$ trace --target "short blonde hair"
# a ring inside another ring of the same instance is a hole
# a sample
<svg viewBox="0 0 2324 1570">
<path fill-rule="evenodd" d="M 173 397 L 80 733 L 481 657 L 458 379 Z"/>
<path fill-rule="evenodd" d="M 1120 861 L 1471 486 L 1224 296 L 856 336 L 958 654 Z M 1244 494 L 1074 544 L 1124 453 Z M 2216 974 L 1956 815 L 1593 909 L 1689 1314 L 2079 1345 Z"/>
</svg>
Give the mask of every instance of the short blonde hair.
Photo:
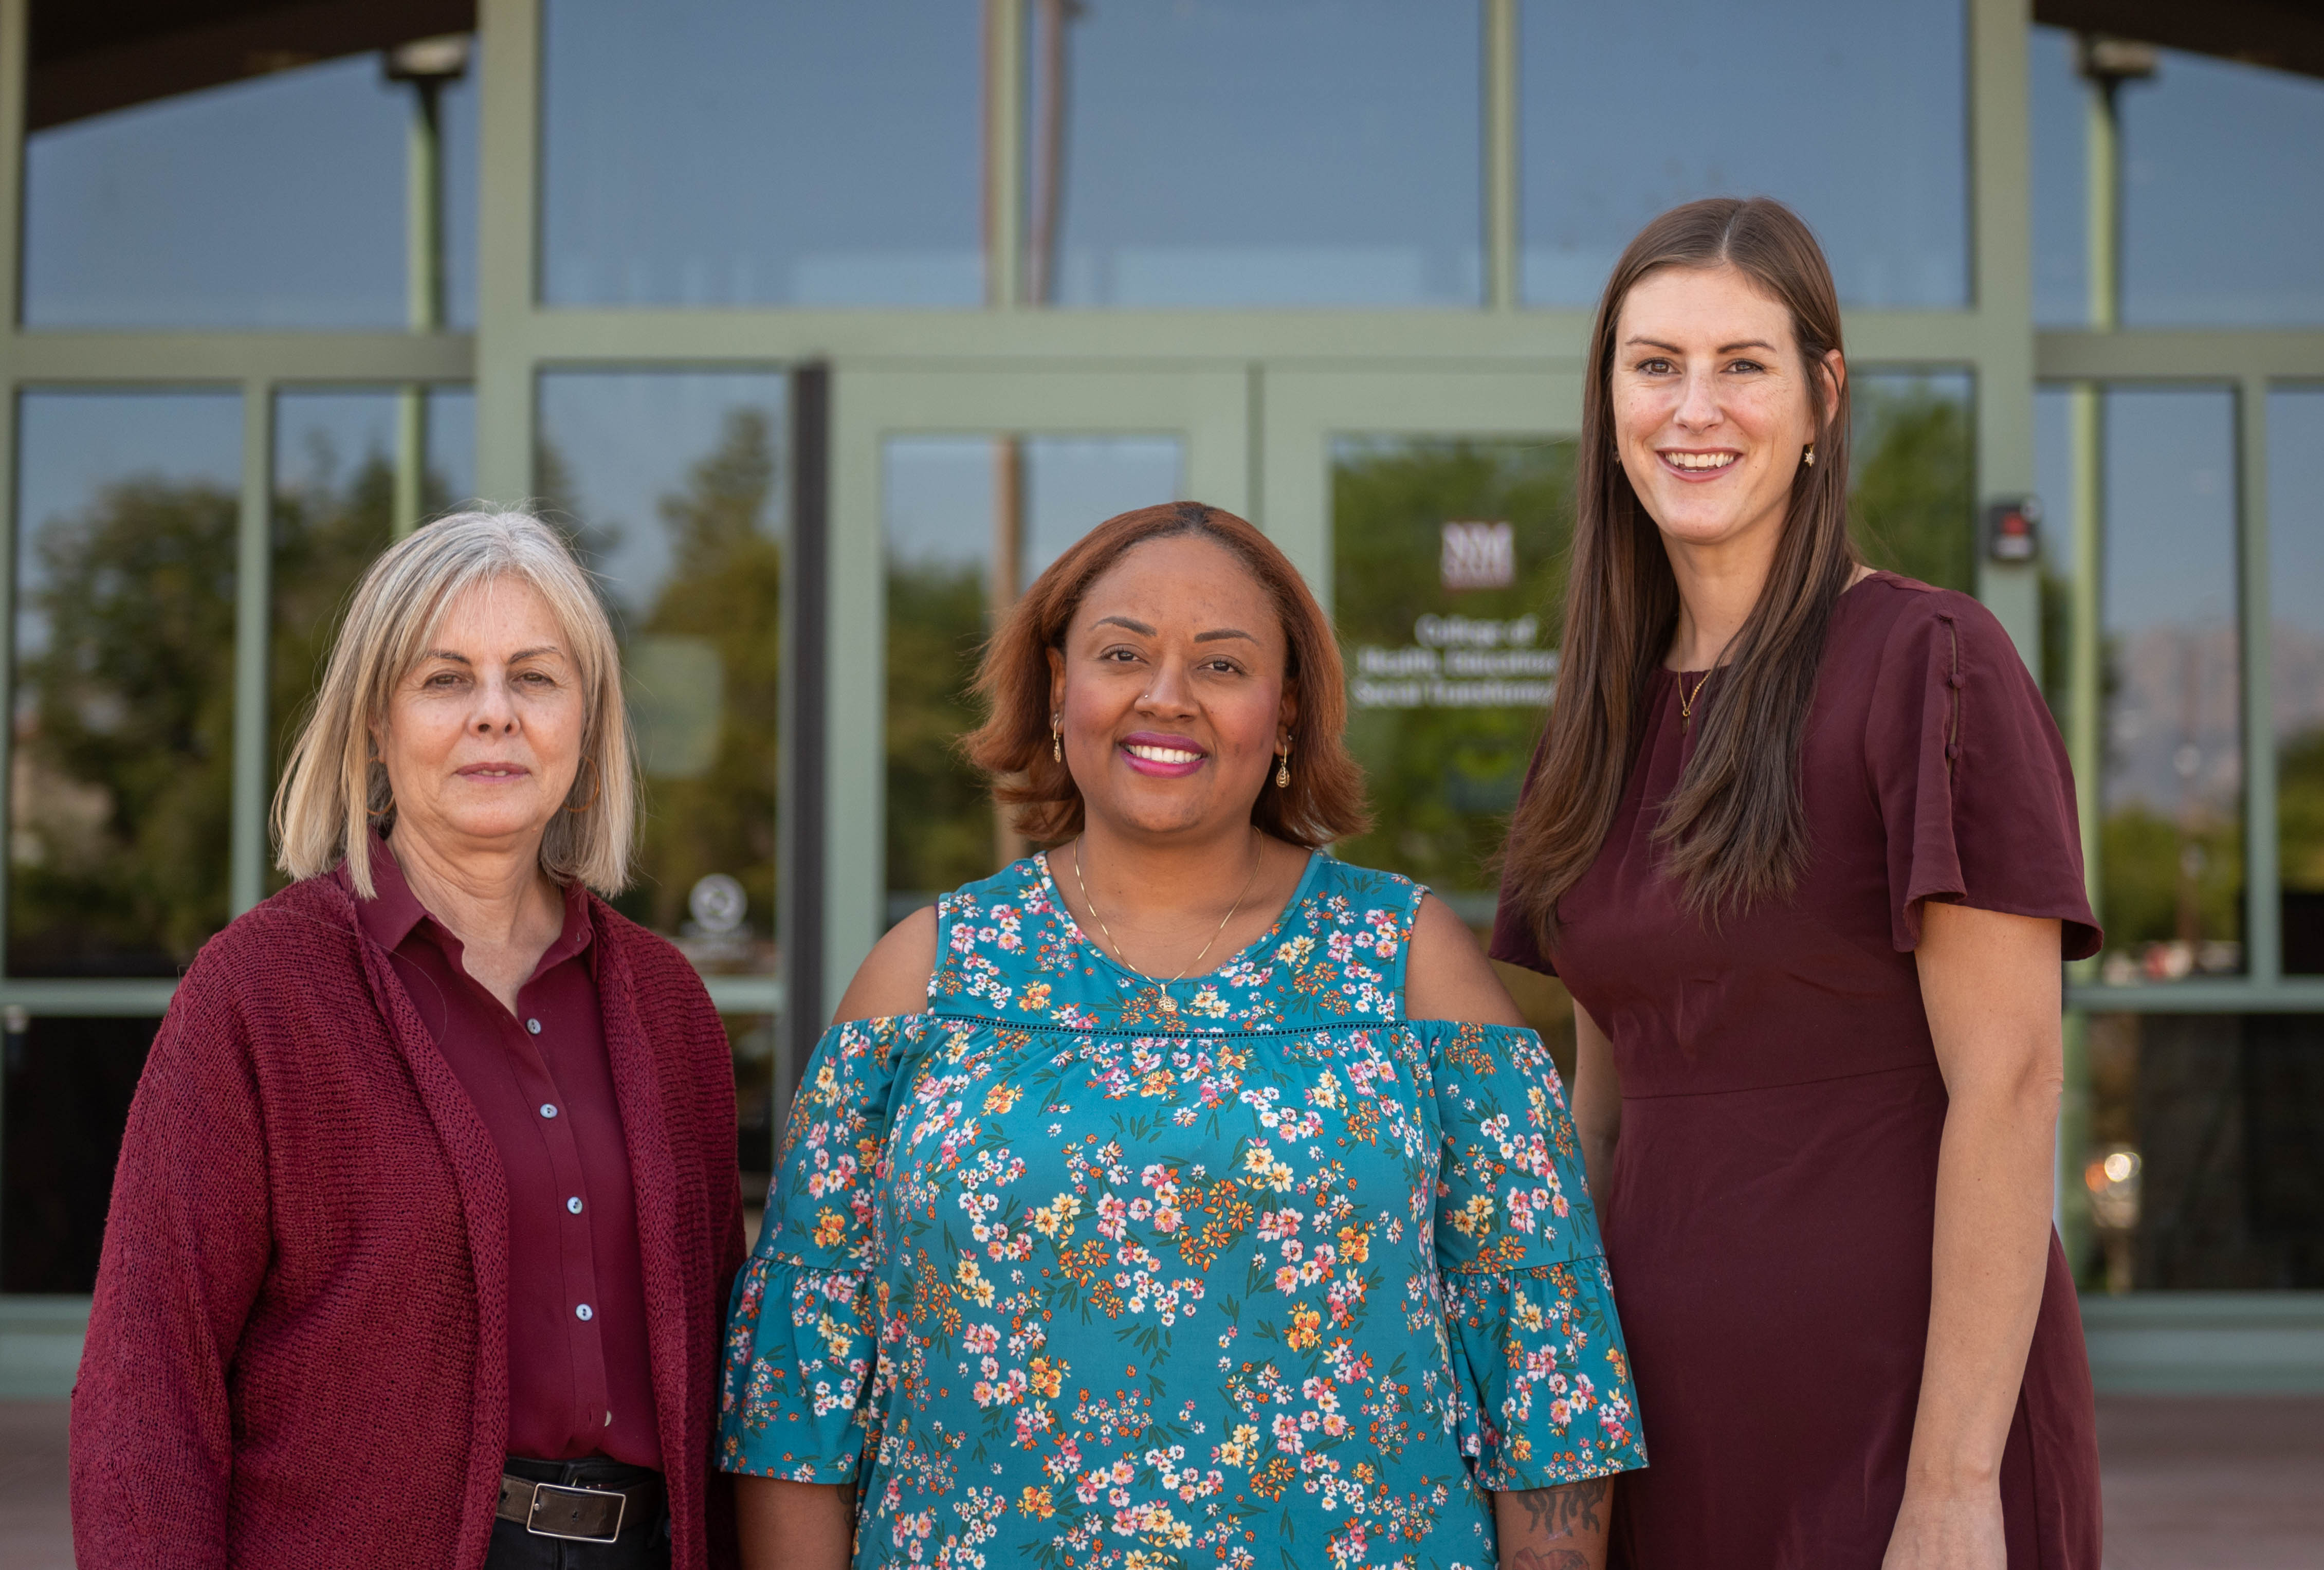
<svg viewBox="0 0 2324 1570">
<path fill-rule="evenodd" d="M 374 728 L 384 722 L 394 687 L 430 646 L 452 602 L 471 586 L 503 578 L 520 580 L 541 594 L 560 623 L 576 667 L 586 707 L 582 754 L 567 807 L 549 825 L 540 849 L 542 871 L 561 884 L 578 880 L 608 897 L 626 886 L 637 813 L 635 773 L 622 687 L 618 644 L 593 584 L 562 537 L 538 518 L 517 510 L 457 513 L 429 523 L 380 555 L 357 584 L 274 798 L 272 824 L 281 870 L 301 880 L 327 873 L 345 857 L 357 894 L 374 898 L 369 855 L 358 854 L 374 821 L 392 822 L 392 802 L 386 769 L 371 749 Z"/>
</svg>

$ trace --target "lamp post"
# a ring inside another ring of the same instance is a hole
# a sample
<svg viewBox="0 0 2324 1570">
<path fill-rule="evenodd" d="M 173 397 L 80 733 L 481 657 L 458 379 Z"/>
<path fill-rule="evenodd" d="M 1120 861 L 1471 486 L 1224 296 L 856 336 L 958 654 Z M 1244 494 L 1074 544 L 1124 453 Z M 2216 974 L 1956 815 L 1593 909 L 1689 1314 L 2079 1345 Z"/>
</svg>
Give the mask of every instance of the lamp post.
<svg viewBox="0 0 2324 1570">
<path fill-rule="evenodd" d="M 462 33 L 413 41 L 387 51 L 383 68 L 387 80 L 410 84 L 414 93 L 407 146 L 407 230 L 408 326 L 415 332 L 434 332 L 444 327 L 443 168 L 440 115 L 443 88 L 465 75 L 470 63 L 471 40 Z M 425 388 L 409 383 L 399 390 L 398 430 L 391 525 L 398 540 L 415 530 L 423 513 L 427 450 Z"/>
</svg>

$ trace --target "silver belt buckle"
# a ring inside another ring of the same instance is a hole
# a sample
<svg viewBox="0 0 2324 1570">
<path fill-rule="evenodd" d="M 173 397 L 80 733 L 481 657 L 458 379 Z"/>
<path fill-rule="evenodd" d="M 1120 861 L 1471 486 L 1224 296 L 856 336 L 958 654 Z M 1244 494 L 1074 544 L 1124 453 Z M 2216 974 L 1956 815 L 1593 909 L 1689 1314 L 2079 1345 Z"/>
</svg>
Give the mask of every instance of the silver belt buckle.
<svg viewBox="0 0 2324 1570">
<path fill-rule="evenodd" d="M 625 1519 L 627 1494 L 620 1491 L 595 1489 L 542 1482 L 535 1483 L 526 1526 L 529 1534 L 560 1540 L 610 1546 L 617 1540 Z M 617 1502 L 613 1529 L 607 1536 L 600 1537 L 547 1529 L 534 1524 L 546 1501 L 544 1496 L 612 1499 Z"/>
</svg>

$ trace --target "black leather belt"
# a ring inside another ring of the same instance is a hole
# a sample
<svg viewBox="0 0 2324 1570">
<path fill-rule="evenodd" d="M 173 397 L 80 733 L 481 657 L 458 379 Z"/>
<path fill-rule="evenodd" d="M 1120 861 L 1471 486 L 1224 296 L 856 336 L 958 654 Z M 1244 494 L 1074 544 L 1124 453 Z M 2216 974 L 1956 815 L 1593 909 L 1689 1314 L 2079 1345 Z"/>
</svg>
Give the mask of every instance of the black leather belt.
<svg viewBox="0 0 2324 1570">
<path fill-rule="evenodd" d="M 496 1514 L 501 1519 L 521 1524 L 533 1535 L 570 1541 L 612 1544 L 624 1528 L 651 1520 L 661 1501 L 664 1483 L 658 1478 L 619 1490 L 538 1481 L 503 1473 Z"/>
</svg>

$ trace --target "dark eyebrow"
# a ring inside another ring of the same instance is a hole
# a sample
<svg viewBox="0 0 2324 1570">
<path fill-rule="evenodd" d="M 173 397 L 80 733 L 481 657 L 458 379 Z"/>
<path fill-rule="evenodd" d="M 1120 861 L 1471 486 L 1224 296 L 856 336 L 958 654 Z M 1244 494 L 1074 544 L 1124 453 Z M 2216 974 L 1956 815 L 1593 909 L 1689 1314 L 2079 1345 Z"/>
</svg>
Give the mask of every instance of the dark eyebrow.
<svg viewBox="0 0 2324 1570">
<path fill-rule="evenodd" d="M 469 666 L 473 664 L 466 656 L 454 651 L 443 650 L 435 650 L 423 652 L 422 660 L 438 660 L 457 663 L 464 666 Z"/>
<path fill-rule="evenodd" d="M 1229 639 L 1241 639 L 1256 642 L 1257 641 L 1253 635 L 1237 629 L 1226 628 L 1196 633 L 1193 641 L 1199 642 Z"/>
<path fill-rule="evenodd" d="M 559 655 L 563 652 L 557 645 L 544 645 L 519 651 L 509 656 L 507 663 L 512 664 L 525 660 L 546 655 Z"/>
<path fill-rule="evenodd" d="M 1757 348 L 1772 353 L 1777 352 L 1775 346 L 1763 340 L 1746 340 L 1721 346 L 1717 352 L 1723 355 L 1748 348 Z M 1627 340 L 1625 346 L 1642 346 L 1661 349 L 1676 354 L 1683 354 L 1683 350 L 1677 346 L 1637 336 Z"/>
<path fill-rule="evenodd" d="M 1093 625 L 1099 626 L 1109 624 L 1116 624 L 1144 636 L 1154 636 L 1154 628 L 1125 616 L 1111 615 L 1097 620 Z"/>
</svg>

